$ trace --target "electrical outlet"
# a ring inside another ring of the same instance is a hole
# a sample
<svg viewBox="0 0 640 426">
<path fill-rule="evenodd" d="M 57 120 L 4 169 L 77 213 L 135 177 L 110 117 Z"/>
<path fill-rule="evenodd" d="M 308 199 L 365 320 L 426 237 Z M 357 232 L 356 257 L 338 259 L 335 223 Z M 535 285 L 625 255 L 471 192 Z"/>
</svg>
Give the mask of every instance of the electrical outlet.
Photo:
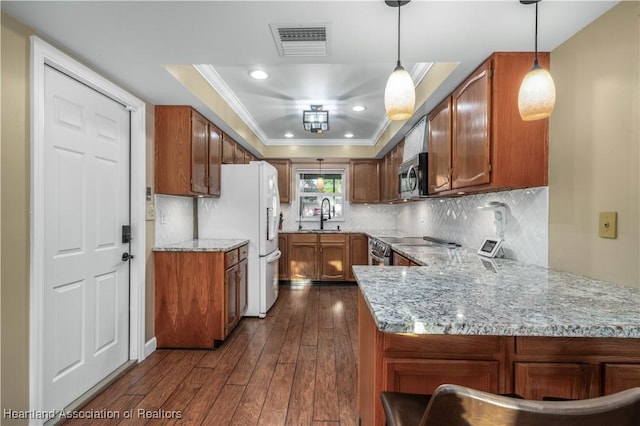
<svg viewBox="0 0 640 426">
<path fill-rule="evenodd" d="M 617 212 L 600 212 L 599 217 L 599 236 L 602 238 L 609 238 L 613 239 L 617 238 Z"/>
<path fill-rule="evenodd" d="M 146 220 L 149 221 L 155 220 L 155 208 L 154 204 L 150 203 L 147 203 L 146 206 Z"/>
</svg>

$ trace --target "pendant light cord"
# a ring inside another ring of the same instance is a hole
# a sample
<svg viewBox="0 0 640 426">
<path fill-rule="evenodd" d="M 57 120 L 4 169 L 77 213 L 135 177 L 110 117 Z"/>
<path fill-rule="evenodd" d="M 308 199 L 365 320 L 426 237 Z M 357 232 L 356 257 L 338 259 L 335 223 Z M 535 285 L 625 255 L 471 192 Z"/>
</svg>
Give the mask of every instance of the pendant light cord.
<svg viewBox="0 0 640 426">
<path fill-rule="evenodd" d="M 534 66 L 538 66 L 539 65 L 538 60 L 538 2 L 536 2 L 535 5 L 535 49 Z"/>
<path fill-rule="evenodd" d="M 398 28 L 397 33 L 398 31 L 398 38 L 397 36 L 398 42 L 398 52 L 397 67 L 401 67 L 400 56 L 400 28 L 401 24 L 400 19 L 400 13 L 401 5 L 400 1 L 397 2 L 398 6 Z"/>
</svg>

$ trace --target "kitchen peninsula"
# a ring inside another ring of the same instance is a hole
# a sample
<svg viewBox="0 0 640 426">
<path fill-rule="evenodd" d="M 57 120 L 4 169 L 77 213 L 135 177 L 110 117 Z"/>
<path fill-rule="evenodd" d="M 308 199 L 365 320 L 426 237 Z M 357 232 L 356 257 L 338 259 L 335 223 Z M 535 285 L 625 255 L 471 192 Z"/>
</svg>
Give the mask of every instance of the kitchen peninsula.
<svg viewBox="0 0 640 426">
<path fill-rule="evenodd" d="M 593 397 L 640 385 L 640 291 L 510 260 L 483 258 L 466 250 L 441 247 L 407 247 L 393 248 L 401 255 L 421 266 L 413 267 L 387 267 L 353 266 L 359 287 L 358 352 L 358 407 L 362 424 L 383 425 L 384 418 L 379 395 L 384 390 L 431 394 L 440 383 L 455 383 L 494 393 L 517 393 L 529 399 L 541 399 L 545 396 L 578 399 Z"/>
</svg>

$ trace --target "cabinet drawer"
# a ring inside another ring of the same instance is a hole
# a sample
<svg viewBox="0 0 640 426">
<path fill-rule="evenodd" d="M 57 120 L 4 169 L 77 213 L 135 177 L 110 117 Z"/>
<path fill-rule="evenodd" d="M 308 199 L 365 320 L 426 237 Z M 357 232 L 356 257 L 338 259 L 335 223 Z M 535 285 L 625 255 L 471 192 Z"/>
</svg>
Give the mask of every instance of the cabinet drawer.
<svg viewBox="0 0 640 426">
<path fill-rule="evenodd" d="M 248 256 L 248 249 L 249 251 L 248 245 L 243 245 L 238 249 L 239 253 L 239 260 L 242 260 L 247 258 Z"/>
<path fill-rule="evenodd" d="M 409 358 L 415 357 L 461 359 L 494 359 L 498 358 L 505 338 L 497 336 L 463 336 L 441 335 L 418 335 L 384 334 L 383 348 L 385 356 L 395 356 Z"/>
<path fill-rule="evenodd" d="M 383 363 L 387 381 L 385 389 L 390 391 L 423 394 L 432 394 L 439 385 L 447 383 L 461 385 L 496 394 L 499 390 L 498 382 L 499 378 L 499 365 L 497 361 L 436 360 L 412 359 L 385 359 Z"/>
<path fill-rule="evenodd" d="M 319 235 L 320 239 L 320 243 L 339 243 L 346 244 L 346 234 L 321 234 Z"/>
<path fill-rule="evenodd" d="M 237 249 L 236 249 L 226 252 L 225 253 L 225 269 L 230 267 L 238 263 L 239 259 L 239 250 Z"/>
<path fill-rule="evenodd" d="M 309 233 L 311 234 L 292 234 L 290 235 L 290 239 L 292 243 L 314 243 L 314 245 L 317 241 L 317 234 L 313 233 Z"/>
<path fill-rule="evenodd" d="M 516 337 L 516 354 L 521 355 L 552 355 L 556 357 L 564 355 L 577 355 L 600 356 L 612 357 L 617 356 L 630 356 L 635 357 L 640 351 L 640 339 L 591 338 L 551 337 Z"/>
</svg>

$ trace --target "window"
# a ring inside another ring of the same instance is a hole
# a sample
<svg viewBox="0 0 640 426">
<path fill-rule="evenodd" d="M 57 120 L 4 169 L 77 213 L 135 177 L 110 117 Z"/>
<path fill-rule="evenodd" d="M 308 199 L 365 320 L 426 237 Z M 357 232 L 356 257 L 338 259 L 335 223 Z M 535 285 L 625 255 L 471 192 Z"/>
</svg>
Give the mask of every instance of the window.
<svg viewBox="0 0 640 426">
<path fill-rule="evenodd" d="M 323 199 L 327 199 L 322 206 L 324 217 L 328 218 L 330 213 L 332 220 L 344 221 L 344 194 L 345 170 L 330 170 L 323 170 L 321 175 L 318 170 L 297 170 L 297 191 L 298 205 L 300 209 L 298 213 L 303 222 L 319 221 L 321 205 Z"/>
</svg>

